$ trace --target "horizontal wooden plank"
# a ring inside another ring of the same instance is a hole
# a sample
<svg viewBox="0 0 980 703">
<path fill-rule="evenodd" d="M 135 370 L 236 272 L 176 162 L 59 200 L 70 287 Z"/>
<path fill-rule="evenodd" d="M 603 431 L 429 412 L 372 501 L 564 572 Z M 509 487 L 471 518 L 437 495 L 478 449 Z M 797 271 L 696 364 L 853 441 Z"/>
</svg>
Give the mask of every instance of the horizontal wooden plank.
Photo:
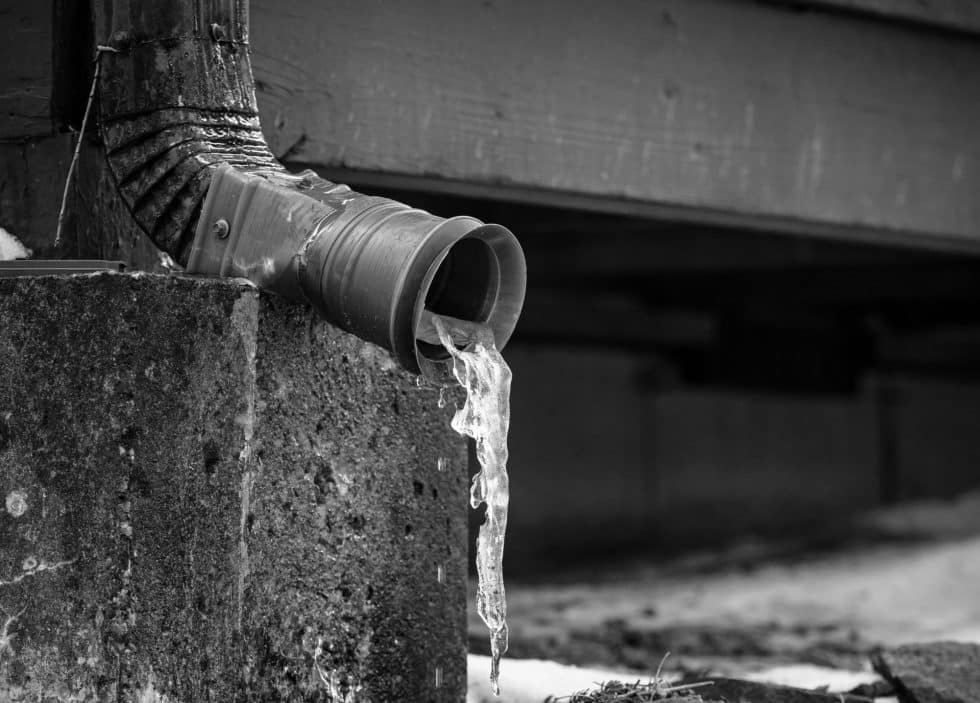
<svg viewBox="0 0 980 703">
<path fill-rule="evenodd" d="M 980 4 L 975 0 L 769 0 L 796 6 L 864 13 L 878 17 L 927 25 L 955 31 L 971 33 L 980 33 Z"/>
<path fill-rule="evenodd" d="M 52 130 L 50 107 L 52 76 L 52 2 L 39 2 L 35 0 L 4 0 L 0 5 L 0 139 L 17 138 L 49 134 Z"/>
<path fill-rule="evenodd" d="M 534 272 L 536 284 L 559 283 L 564 281 L 605 280 L 636 278 L 674 273 L 768 272 L 789 269 L 793 271 L 864 266 L 899 266 L 922 262 L 922 253 L 882 247 L 861 247 L 835 242 L 816 242 L 805 238 L 773 236 L 766 237 L 739 235 L 727 230 L 716 230 L 694 227 L 667 227 L 625 232 L 611 228 L 581 229 L 549 234 L 537 233 L 516 221 L 512 225 L 519 230 L 529 270 Z M 947 258 L 936 256 L 929 259 L 938 263 Z"/>
<path fill-rule="evenodd" d="M 613 211 L 636 206 L 693 220 L 733 218 L 745 224 L 849 237 L 976 249 L 980 241 L 980 142 L 980 44 L 966 39 L 827 13 L 800 13 L 784 7 L 705 0 L 632 0 L 576 3 L 574 12 L 561 0 L 420 0 L 414 3 L 338 0 L 327 5 L 309 0 L 252 1 L 253 55 L 264 127 L 277 153 L 294 162 L 413 178 L 424 177 L 526 192 L 526 199 L 561 197 L 609 202 Z"/>
</svg>

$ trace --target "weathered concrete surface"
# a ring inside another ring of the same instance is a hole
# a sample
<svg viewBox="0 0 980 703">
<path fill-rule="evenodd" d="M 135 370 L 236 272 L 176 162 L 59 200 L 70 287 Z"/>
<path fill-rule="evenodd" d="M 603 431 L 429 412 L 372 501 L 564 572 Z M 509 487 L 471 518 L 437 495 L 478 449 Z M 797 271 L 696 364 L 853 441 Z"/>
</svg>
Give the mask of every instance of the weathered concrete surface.
<svg viewBox="0 0 980 703">
<path fill-rule="evenodd" d="M 878 653 L 871 658 L 875 670 L 894 686 L 900 703 L 971 703 L 980 700 L 980 645 L 967 643 L 947 642 L 935 642 L 922 644 L 911 644 Z"/>
<path fill-rule="evenodd" d="M 466 477 L 463 446 L 448 427 L 449 410 L 438 411 L 433 393 L 421 390 L 378 349 L 317 321 L 305 310 L 262 295 L 240 282 L 102 274 L 97 276 L 0 281 L 0 657 L 0 701 L 349 701 L 460 701 L 465 691 L 465 631 Z M 455 470 L 437 471 L 437 458 L 446 457 Z M 435 667 L 441 667 L 442 687 L 435 688 Z"/>
</svg>

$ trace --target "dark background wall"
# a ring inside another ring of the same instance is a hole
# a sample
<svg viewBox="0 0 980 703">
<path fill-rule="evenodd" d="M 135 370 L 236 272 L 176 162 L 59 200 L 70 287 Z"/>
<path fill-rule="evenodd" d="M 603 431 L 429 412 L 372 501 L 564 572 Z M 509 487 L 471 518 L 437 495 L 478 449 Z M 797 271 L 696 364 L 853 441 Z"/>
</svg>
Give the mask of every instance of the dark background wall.
<svg viewBox="0 0 980 703">
<path fill-rule="evenodd" d="M 950 498 L 980 485 L 980 439 L 977 432 L 980 384 L 909 376 L 891 377 L 888 407 L 881 404 L 878 379 L 868 376 L 854 395 L 837 396 L 694 388 L 657 389 L 644 381 L 649 354 L 580 350 L 515 343 L 506 354 L 515 374 L 511 444 L 512 504 L 509 553 L 513 568 L 536 573 L 538 565 L 572 563 L 579 553 L 616 558 L 645 553 L 669 553 L 692 547 L 722 546 L 752 535 L 768 537 L 840 537 L 856 514 L 899 500 Z"/>
</svg>

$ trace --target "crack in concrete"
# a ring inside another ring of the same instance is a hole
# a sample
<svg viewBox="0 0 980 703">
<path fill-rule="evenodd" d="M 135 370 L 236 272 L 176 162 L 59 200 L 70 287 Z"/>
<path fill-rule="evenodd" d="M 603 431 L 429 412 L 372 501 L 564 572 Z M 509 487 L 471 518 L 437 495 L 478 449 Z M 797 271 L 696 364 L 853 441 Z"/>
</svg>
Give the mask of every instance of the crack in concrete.
<svg viewBox="0 0 980 703">
<path fill-rule="evenodd" d="M 133 516 L 137 496 L 136 483 L 137 472 L 135 447 L 126 448 L 120 444 L 119 449 L 120 457 L 129 463 L 129 469 L 117 495 L 117 527 L 126 560 L 126 568 L 120 575 L 120 587 L 112 599 L 112 613 L 106 633 L 116 652 L 116 690 L 121 700 L 135 689 L 131 643 L 132 632 L 137 620 L 137 597 L 132 586 L 134 561 L 136 556 L 133 540 Z"/>
<path fill-rule="evenodd" d="M 16 635 L 9 632 L 10 628 L 26 610 L 26 606 L 15 614 L 7 616 L 2 628 L 0 628 L 0 656 L 9 651 L 12 657 L 15 653 L 12 647 L 12 642 Z"/>
<path fill-rule="evenodd" d="M 326 688 L 331 701 L 338 703 L 356 703 L 356 696 L 363 688 L 359 685 L 354 685 L 349 676 L 345 687 L 341 678 L 333 671 L 326 673 L 320 665 L 319 658 L 323 652 L 323 636 L 318 636 L 313 655 L 313 662 L 314 670 Z M 346 693 L 341 688 L 347 688 Z"/>
<path fill-rule="evenodd" d="M 72 559 L 54 563 L 42 562 L 9 579 L 0 579 L 0 587 L 17 584 L 25 579 L 36 575 L 44 571 L 54 571 L 63 567 L 73 564 L 77 561 L 77 557 Z"/>
<path fill-rule="evenodd" d="M 241 476 L 240 498 L 241 502 L 239 533 L 239 549 L 240 561 L 238 569 L 237 616 L 237 630 L 242 632 L 244 612 L 244 595 L 249 569 L 249 558 L 247 537 L 252 488 L 256 472 L 252 470 L 252 442 L 254 434 L 256 417 L 257 375 L 257 336 L 255 327 L 257 311 L 257 297 L 248 295 L 235 301 L 232 317 L 233 327 L 239 332 L 245 352 L 248 375 L 246 393 L 247 410 L 236 417 L 236 424 L 241 425 L 243 436 L 243 444 L 238 460 Z"/>
</svg>

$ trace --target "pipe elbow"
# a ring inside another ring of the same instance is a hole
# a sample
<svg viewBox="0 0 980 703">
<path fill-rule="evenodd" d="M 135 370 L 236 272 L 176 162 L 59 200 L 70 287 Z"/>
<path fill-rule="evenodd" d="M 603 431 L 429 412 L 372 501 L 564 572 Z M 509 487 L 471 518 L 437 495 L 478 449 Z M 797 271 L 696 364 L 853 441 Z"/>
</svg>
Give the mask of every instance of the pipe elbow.
<svg viewBox="0 0 980 703">
<path fill-rule="evenodd" d="M 136 221 L 157 246 L 183 265 L 186 261 L 198 218 L 216 168 L 222 164 L 231 164 L 248 171 L 284 171 L 267 146 L 257 116 L 227 112 L 216 112 L 192 108 L 165 108 L 137 115 L 104 121 L 103 134 L 107 161 L 118 191 Z"/>
<path fill-rule="evenodd" d="M 427 330 L 432 313 L 491 327 L 498 349 L 507 344 L 519 318 L 526 289 L 526 265 L 519 243 L 506 228 L 465 216 L 445 219 L 386 198 L 364 195 L 321 179 L 312 172 L 294 175 L 280 171 L 248 172 L 223 163 L 214 168 L 186 260 L 188 272 L 248 278 L 262 288 L 308 304 L 330 322 L 391 351 L 401 366 L 441 384 L 449 380 L 452 360 Z"/>
</svg>

